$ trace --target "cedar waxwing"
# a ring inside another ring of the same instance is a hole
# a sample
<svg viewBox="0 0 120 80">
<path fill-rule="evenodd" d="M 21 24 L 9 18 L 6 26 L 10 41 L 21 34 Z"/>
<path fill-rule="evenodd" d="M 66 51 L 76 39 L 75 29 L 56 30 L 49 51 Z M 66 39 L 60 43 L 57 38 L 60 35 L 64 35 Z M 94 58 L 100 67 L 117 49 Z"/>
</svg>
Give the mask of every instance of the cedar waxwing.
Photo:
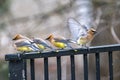
<svg viewBox="0 0 120 80">
<path fill-rule="evenodd" d="M 61 38 L 53 38 L 55 37 L 51 34 L 48 38 L 45 39 L 47 40 L 54 46 L 60 49 L 63 49 L 67 47 L 74 49 L 69 45 L 69 40 Z"/>
<path fill-rule="evenodd" d="M 33 43 L 36 43 L 40 50 L 46 50 L 44 49 L 48 48 L 52 50 L 54 50 L 46 41 L 40 38 L 33 38 Z"/>
<path fill-rule="evenodd" d="M 26 52 L 35 51 L 39 51 L 39 49 L 36 44 L 32 44 L 32 40 L 26 37 L 19 34 L 18 34 L 11 40 L 13 40 L 14 46 L 17 51 Z"/>
<path fill-rule="evenodd" d="M 93 28 L 88 29 L 85 25 L 81 25 L 79 22 L 72 18 L 68 19 L 68 25 L 72 36 L 72 40 L 74 40 L 70 42 L 74 42 L 77 43 L 77 44 L 82 46 L 86 46 L 86 44 L 92 40 L 94 36 L 94 35 L 96 32 L 97 31 Z"/>
</svg>

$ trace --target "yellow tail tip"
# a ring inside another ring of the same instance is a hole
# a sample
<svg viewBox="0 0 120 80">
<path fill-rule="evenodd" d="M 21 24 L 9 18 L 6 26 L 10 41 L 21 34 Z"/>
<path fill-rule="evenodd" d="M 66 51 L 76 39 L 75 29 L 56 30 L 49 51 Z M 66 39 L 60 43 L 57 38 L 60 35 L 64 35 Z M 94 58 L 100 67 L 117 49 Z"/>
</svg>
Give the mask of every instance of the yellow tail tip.
<svg viewBox="0 0 120 80">
<path fill-rule="evenodd" d="M 59 50 L 54 51 L 57 52 L 59 52 Z"/>
<path fill-rule="evenodd" d="M 74 50 L 76 52 L 79 50 Z"/>
</svg>

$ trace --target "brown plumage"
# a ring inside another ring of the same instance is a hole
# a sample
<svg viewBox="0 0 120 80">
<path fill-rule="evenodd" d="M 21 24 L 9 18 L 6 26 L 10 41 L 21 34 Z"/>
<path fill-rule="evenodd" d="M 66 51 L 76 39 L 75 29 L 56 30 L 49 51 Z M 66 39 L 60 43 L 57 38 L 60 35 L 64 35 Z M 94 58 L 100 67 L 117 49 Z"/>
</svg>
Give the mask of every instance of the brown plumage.
<svg viewBox="0 0 120 80">
<path fill-rule="evenodd" d="M 54 46 L 60 49 L 64 49 L 64 48 L 68 47 L 72 48 L 71 47 L 68 43 L 70 42 L 66 39 L 65 39 L 57 37 L 58 38 L 54 37 L 52 34 L 47 38 L 45 39 L 47 40 Z"/>
</svg>

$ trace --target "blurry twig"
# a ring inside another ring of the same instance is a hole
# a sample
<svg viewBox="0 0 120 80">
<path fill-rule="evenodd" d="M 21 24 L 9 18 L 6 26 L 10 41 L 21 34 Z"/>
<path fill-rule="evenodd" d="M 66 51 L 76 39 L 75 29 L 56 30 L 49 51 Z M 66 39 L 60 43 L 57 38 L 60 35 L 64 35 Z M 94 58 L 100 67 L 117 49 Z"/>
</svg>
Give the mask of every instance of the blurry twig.
<svg viewBox="0 0 120 80">
<path fill-rule="evenodd" d="M 96 18 L 94 22 L 94 26 L 96 27 L 96 30 L 99 24 L 100 24 L 100 20 L 102 15 L 102 11 L 101 8 L 98 8 L 97 10 L 97 14 Z"/>
<path fill-rule="evenodd" d="M 114 29 L 114 26 L 118 25 L 116 24 L 115 23 L 116 19 L 115 21 L 115 14 L 113 14 L 111 22 L 111 26 L 110 31 L 111 29 L 111 33 L 114 39 L 117 43 L 120 43 L 120 40 L 116 33 Z"/>
<path fill-rule="evenodd" d="M 118 43 L 120 43 L 120 40 L 115 32 L 114 27 L 111 26 L 111 33 L 114 38 L 117 42 Z"/>
</svg>

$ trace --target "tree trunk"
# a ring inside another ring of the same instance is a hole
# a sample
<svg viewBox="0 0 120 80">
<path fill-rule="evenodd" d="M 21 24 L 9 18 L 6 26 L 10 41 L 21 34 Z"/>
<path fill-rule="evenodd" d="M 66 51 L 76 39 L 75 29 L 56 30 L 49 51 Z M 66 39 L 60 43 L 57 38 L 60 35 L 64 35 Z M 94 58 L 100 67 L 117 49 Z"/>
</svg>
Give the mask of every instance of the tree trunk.
<svg viewBox="0 0 120 80">
<path fill-rule="evenodd" d="M 76 0 L 73 6 L 73 11 L 75 14 L 78 21 L 83 25 L 84 25 L 89 29 L 91 27 L 93 27 L 93 7 L 92 0 Z M 84 79 L 83 75 L 84 77 L 83 69 L 84 71 L 83 64 L 83 56 L 81 55 L 76 57 L 76 61 L 78 61 L 77 64 L 78 64 L 77 67 L 78 70 L 76 70 L 80 72 L 76 74 L 79 75 L 77 77 L 78 79 L 76 80 L 82 79 L 80 80 L 84 80 Z M 96 75 L 91 71 L 93 69 L 90 69 L 89 74 L 89 80 L 95 80 L 94 76 Z"/>
</svg>

